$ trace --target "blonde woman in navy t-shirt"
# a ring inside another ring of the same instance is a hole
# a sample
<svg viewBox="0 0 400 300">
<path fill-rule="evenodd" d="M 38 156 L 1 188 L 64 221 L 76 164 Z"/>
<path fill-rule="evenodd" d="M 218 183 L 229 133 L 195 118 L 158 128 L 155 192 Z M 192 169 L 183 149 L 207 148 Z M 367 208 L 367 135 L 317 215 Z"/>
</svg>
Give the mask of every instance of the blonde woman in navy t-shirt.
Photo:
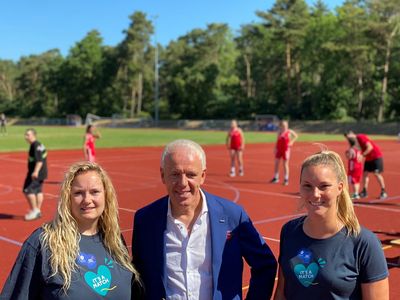
<svg viewBox="0 0 400 300">
<path fill-rule="evenodd" d="M 302 164 L 300 179 L 300 193 L 302 205 L 307 212 L 306 216 L 290 221 L 283 226 L 281 233 L 279 262 L 280 266 L 279 271 L 278 284 L 274 300 L 287 299 L 342 299 L 385 300 L 389 299 L 388 273 L 387 265 L 380 242 L 372 232 L 360 226 L 354 211 L 353 205 L 349 193 L 346 172 L 342 161 L 338 154 L 332 151 L 323 151 L 307 158 Z"/>
<path fill-rule="evenodd" d="M 121 233 L 118 221 L 118 211 L 116 194 L 110 179 L 106 173 L 99 165 L 90 162 L 74 163 L 67 172 L 61 188 L 61 193 L 55 218 L 32 233 L 24 243 L 13 268 L 4 286 L 0 299 L 17 300 L 35 300 L 39 299 L 48 300 L 73 299 L 108 299 L 113 300 L 138 299 L 137 295 L 141 294 L 141 286 L 139 276 L 133 265 Z"/>
</svg>

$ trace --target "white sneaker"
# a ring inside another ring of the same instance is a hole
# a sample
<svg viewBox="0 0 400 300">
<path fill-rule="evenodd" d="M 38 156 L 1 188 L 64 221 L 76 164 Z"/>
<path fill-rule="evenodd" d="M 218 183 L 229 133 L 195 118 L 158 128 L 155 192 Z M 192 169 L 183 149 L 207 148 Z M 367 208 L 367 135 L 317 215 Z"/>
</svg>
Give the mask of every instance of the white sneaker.
<svg viewBox="0 0 400 300">
<path fill-rule="evenodd" d="M 30 221 L 35 220 L 41 218 L 41 214 L 40 210 L 33 210 L 31 211 L 27 214 L 24 216 L 24 218 L 26 221 Z"/>
<path fill-rule="evenodd" d="M 229 175 L 231 177 L 235 177 L 236 175 L 235 171 L 231 171 Z"/>
</svg>

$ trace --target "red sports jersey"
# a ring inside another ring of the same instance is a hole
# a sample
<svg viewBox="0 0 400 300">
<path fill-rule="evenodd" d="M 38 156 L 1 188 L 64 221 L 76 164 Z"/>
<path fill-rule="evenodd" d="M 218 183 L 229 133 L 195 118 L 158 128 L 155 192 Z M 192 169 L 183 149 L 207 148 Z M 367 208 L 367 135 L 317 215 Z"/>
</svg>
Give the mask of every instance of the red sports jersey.
<svg viewBox="0 0 400 300">
<path fill-rule="evenodd" d="M 86 133 L 85 138 L 85 148 L 88 155 L 88 160 L 94 162 L 95 160 L 95 137 L 90 133 Z"/>
<path fill-rule="evenodd" d="M 359 161 L 359 157 L 362 155 L 360 150 L 359 150 L 355 148 L 352 148 L 347 151 L 349 151 L 348 168 L 348 176 L 351 184 L 361 183 L 360 182 L 363 170 L 363 166 L 361 162 Z"/>
<path fill-rule="evenodd" d="M 237 150 L 241 149 L 242 147 L 242 137 L 241 133 L 239 129 L 233 129 L 232 131 L 231 129 L 229 133 L 230 137 L 230 149 Z"/>
<path fill-rule="evenodd" d="M 287 130 L 278 135 L 277 141 L 276 144 L 276 158 L 281 158 L 285 160 L 287 160 L 289 157 L 290 149 L 289 145 L 290 139 L 290 132 L 291 131 Z"/>
<path fill-rule="evenodd" d="M 368 161 L 372 161 L 379 158 L 383 156 L 381 151 L 379 147 L 365 135 L 363 134 L 357 134 L 356 137 L 359 144 L 363 152 L 364 151 L 365 151 L 367 147 L 366 145 L 368 142 L 371 143 L 371 144 L 373 148 L 367 155 L 365 160 Z"/>
</svg>

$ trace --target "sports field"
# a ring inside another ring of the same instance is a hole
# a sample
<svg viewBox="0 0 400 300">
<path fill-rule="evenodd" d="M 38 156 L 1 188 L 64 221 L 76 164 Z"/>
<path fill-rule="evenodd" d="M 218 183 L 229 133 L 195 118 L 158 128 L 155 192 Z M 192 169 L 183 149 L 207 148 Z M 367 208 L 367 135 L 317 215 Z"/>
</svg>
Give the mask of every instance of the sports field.
<svg viewBox="0 0 400 300">
<path fill-rule="evenodd" d="M 347 144 L 342 136 L 328 135 L 312 135 L 300 134 L 300 140 L 293 147 L 291 165 L 291 180 L 289 186 L 268 184 L 273 172 L 273 143 L 277 135 L 263 132 L 245 133 L 247 143 L 245 153 L 245 177 L 228 178 L 229 158 L 224 144 L 226 132 L 217 131 L 209 132 L 203 131 L 108 129 L 100 128 L 103 138 L 97 142 L 98 149 L 97 153 L 98 161 L 109 173 L 117 190 L 120 206 L 119 210 L 121 226 L 126 239 L 130 245 L 132 230 L 133 217 L 136 210 L 165 194 L 165 189 L 159 177 L 159 161 L 162 145 L 176 138 L 190 138 L 204 145 L 207 156 L 207 176 L 204 189 L 229 199 L 243 206 L 260 232 L 278 257 L 280 229 L 285 222 L 302 214 L 298 209 L 298 193 L 299 167 L 305 157 L 319 150 L 319 146 L 312 143 L 323 142 L 329 149 L 339 152 L 343 157 Z M 36 127 L 38 131 L 38 139 L 48 147 L 49 178 L 44 186 L 45 200 L 43 207 L 43 218 L 32 222 L 23 222 L 23 216 L 27 211 L 27 205 L 21 190 L 26 171 L 28 146 L 23 139 L 24 127 L 10 127 L 8 136 L 0 136 L 0 196 L 0 246 L 2 255 L 0 257 L 0 288 L 2 287 L 23 242 L 30 233 L 42 223 L 50 220 L 53 216 L 59 191 L 59 184 L 62 180 L 64 172 L 71 163 L 83 159 L 82 142 L 83 128 L 47 127 Z M 400 299 L 400 270 L 396 263 L 400 255 L 400 249 L 393 246 L 389 241 L 400 238 L 400 168 L 398 157 L 400 143 L 394 138 L 384 137 L 377 142 L 382 148 L 385 159 L 385 177 L 389 197 L 383 201 L 375 199 L 379 194 L 378 184 L 371 177 L 370 190 L 370 197 L 356 203 L 356 212 L 362 225 L 375 232 L 381 241 L 390 269 L 390 289 L 391 299 Z M 248 282 L 248 270 L 246 270 L 243 287 L 245 293 Z"/>
</svg>

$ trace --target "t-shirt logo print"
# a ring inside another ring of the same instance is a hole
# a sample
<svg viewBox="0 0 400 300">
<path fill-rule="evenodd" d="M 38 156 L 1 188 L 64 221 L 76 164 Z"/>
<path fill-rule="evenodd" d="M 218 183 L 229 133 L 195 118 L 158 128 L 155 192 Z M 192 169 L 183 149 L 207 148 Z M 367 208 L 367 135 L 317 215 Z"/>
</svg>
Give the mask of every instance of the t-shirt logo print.
<svg viewBox="0 0 400 300">
<path fill-rule="evenodd" d="M 105 258 L 105 265 L 100 265 L 97 270 L 97 273 L 91 271 L 87 271 L 84 275 L 84 278 L 87 285 L 97 293 L 102 296 L 105 296 L 111 290 L 115 289 L 117 286 L 110 288 L 112 279 L 112 276 L 109 268 L 113 268 L 113 261 Z M 97 265 L 96 258 L 94 255 L 80 252 L 77 259 L 77 263 L 81 266 L 86 267 L 89 269 L 94 270 Z"/>
<path fill-rule="evenodd" d="M 301 249 L 297 256 L 303 263 L 296 264 L 293 269 L 296 277 L 299 281 L 304 287 L 308 287 L 311 285 L 315 285 L 319 283 L 314 282 L 318 274 L 320 268 L 325 267 L 326 261 L 320 257 L 317 262 L 313 261 L 313 256 L 312 252 L 307 249 Z"/>
</svg>

